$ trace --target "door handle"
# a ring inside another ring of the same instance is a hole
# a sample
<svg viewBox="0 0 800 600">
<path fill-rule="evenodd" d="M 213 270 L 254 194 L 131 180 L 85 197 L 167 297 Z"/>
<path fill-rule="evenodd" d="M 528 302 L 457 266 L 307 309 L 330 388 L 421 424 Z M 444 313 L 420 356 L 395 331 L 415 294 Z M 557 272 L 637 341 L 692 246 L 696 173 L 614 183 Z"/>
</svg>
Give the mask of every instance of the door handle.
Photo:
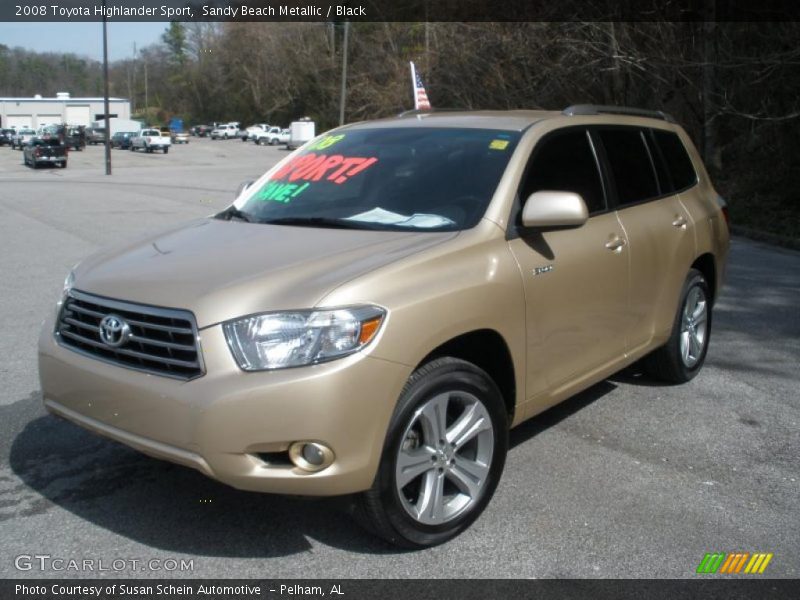
<svg viewBox="0 0 800 600">
<path fill-rule="evenodd" d="M 672 223 L 673 226 L 682 228 L 686 226 L 687 222 L 686 218 L 682 216 L 678 216 Z"/>
<path fill-rule="evenodd" d="M 616 252 L 621 251 L 622 247 L 626 245 L 627 241 L 623 238 L 616 236 L 605 244 L 605 248 Z"/>
</svg>

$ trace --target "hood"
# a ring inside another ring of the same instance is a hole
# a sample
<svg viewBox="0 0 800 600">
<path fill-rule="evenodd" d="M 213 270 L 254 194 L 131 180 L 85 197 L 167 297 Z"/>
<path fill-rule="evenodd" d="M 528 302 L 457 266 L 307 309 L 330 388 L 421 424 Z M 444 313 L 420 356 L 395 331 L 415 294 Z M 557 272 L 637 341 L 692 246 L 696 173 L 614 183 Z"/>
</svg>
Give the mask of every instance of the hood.
<svg viewBox="0 0 800 600">
<path fill-rule="evenodd" d="M 311 308 L 336 287 L 365 273 L 455 237 L 454 232 L 396 232 L 265 225 L 209 218 L 191 222 L 180 227 L 121 246 L 103 250 L 87 258 L 75 270 L 75 289 L 111 298 L 165 307 L 188 309 L 194 313 L 200 328 L 243 315 L 274 310 Z"/>
</svg>

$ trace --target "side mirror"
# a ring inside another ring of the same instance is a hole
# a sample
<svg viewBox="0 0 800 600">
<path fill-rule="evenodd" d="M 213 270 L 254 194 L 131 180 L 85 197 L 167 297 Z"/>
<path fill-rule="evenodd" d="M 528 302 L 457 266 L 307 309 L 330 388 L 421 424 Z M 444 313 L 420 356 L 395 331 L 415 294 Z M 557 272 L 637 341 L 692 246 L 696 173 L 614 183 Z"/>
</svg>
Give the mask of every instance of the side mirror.
<svg viewBox="0 0 800 600">
<path fill-rule="evenodd" d="M 236 192 L 235 197 L 236 199 L 240 196 L 255 183 L 251 179 L 250 181 L 246 181 L 240 184 Z"/>
<path fill-rule="evenodd" d="M 525 202 L 522 213 L 522 225 L 527 228 L 551 229 L 562 228 L 574 228 L 582 226 L 588 220 L 588 210 L 584 201 L 580 195 L 574 192 L 556 191 L 539 191 L 530 195 Z"/>
</svg>

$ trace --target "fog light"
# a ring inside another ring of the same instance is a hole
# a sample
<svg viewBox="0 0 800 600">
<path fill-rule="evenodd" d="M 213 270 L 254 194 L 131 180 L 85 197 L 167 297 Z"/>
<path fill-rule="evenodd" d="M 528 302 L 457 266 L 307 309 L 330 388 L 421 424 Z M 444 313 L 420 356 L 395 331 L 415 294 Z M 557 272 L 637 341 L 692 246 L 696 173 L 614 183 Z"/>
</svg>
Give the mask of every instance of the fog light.
<svg viewBox="0 0 800 600">
<path fill-rule="evenodd" d="M 294 442 L 289 449 L 289 456 L 294 465 L 306 471 L 314 472 L 322 470 L 331 465 L 334 459 L 334 455 L 332 450 L 323 444 L 316 442 Z"/>
</svg>

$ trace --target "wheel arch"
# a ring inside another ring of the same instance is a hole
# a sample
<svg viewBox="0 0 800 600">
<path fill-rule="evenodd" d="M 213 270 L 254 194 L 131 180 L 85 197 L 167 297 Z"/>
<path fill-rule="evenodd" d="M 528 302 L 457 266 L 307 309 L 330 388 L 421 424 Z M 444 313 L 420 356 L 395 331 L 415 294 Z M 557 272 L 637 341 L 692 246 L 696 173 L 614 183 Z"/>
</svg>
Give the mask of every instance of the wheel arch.
<svg viewBox="0 0 800 600">
<path fill-rule="evenodd" d="M 505 405 L 509 425 L 515 417 L 517 383 L 513 360 L 508 344 L 501 334 L 493 329 L 480 329 L 461 334 L 442 343 L 432 350 L 416 365 L 415 370 L 434 359 L 447 356 L 464 360 L 473 364 L 485 371 L 493 379 L 500 391 Z"/>
<path fill-rule="evenodd" d="M 711 303 L 714 304 L 718 295 L 716 264 L 714 257 L 711 253 L 704 253 L 695 259 L 691 267 L 701 272 L 706 280 L 711 296 Z"/>
</svg>

